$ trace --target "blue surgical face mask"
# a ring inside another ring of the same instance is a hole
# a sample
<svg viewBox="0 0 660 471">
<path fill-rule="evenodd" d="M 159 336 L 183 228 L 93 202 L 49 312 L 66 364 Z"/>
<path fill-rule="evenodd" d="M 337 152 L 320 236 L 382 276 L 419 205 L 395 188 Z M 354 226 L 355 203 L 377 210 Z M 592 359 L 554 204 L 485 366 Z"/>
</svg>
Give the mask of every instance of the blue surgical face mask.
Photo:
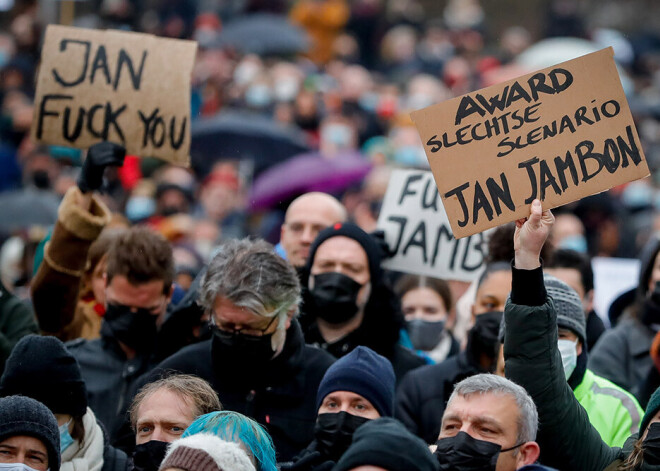
<svg viewBox="0 0 660 471">
<path fill-rule="evenodd" d="M 60 453 L 64 452 L 74 441 L 69 432 L 69 427 L 71 420 L 68 421 L 68 422 L 59 426 L 60 442 Z"/>
<path fill-rule="evenodd" d="M 329 124 L 323 127 L 321 136 L 322 140 L 329 142 L 341 148 L 347 147 L 349 145 L 351 137 L 351 131 L 349 127 L 345 125 L 341 124 Z"/>
<path fill-rule="evenodd" d="M 23 463 L 0 463 L 0 471 L 37 471 L 37 470 Z"/>
<path fill-rule="evenodd" d="M 271 94 L 270 90 L 268 86 L 263 84 L 256 84 L 249 87 L 245 93 L 245 97 L 246 103 L 250 106 L 254 108 L 264 108 L 270 105 L 272 100 Z"/>
<path fill-rule="evenodd" d="M 572 235 L 564 238 L 558 243 L 558 248 L 567 249 L 573 250 L 580 253 L 587 253 L 588 249 L 586 238 L 582 235 Z"/>
<path fill-rule="evenodd" d="M 134 196 L 129 199 L 126 205 L 125 212 L 126 216 L 131 222 L 135 222 L 143 220 L 153 215 L 156 209 L 156 204 L 153 198 L 142 196 Z"/>
</svg>

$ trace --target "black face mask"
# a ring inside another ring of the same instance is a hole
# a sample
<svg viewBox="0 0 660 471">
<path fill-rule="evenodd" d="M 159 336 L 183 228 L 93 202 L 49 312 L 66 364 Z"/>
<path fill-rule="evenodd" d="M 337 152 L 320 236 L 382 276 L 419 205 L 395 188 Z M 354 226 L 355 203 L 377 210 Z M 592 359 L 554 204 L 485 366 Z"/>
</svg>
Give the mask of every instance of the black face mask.
<svg viewBox="0 0 660 471">
<path fill-rule="evenodd" d="M 474 325 L 468 334 L 468 342 L 467 349 L 472 355 L 474 360 L 478 360 L 482 354 L 494 360 L 497 358 L 499 341 L 498 338 L 500 324 L 504 313 L 500 311 L 493 311 L 477 315 L 475 321 Z"/>
<path fill-rule="evenodd" d="M 358 310 L 357 301 L 358 292 L 362 286 L 350 277 L 336 272 L 332 272 L 314 275 L 314 287 L 310 291 L 313 306 L 311 306 L 313 313 L 320 318 L 331 324 L 341 324 L 353 318 L 356 314 Z"/>
<path fill-rule="evenodd" d="M 476 439 L 464 432 L 460 432 L 452 437 L 444 438 L 437 441 L 435 454 L 439 462 L 441 471 L 495 471 L 499 454 L 519 447 L 524 443 L 521 443 L 510 448 L 502 449 L 500 445 L 490 442 Z"/>
<path fill-rule="evenodd" d="M 643 455 L 643 462 L 650 465 L 660 465 L 660 423 L 654 423 L 648 426 L 648 432 L 646 438 L 642 441 Z"/>
<path fill-rule="evenodd" d="M 159 468 L 165 456 L 169 443 L 155 440 L 150 441 L 136 446 L 133 454 L 134 470 L 137 471 L 158 471 Z"/>
<path fill-rule="evenodd" d="M 145 309 L 139 309 L 135 312 L 131 312 L 131 307 L 120 304 L 107 303 L 104 319 L 109 326 L 115 338 L 129 347 L 140 352 L 149 352 L 153 350 L 156 341 L 157 333 L 157 328 L 156 324 L 158 316 Z"/>
<path fill-rule="evenodd" d="M 317 450 L 327 459 L 333 461 L 338 461 L 351 444 L 353 434 L 358 427 L 370 420 L 366 418 L 350 414 L 344 411 L 337 413 L 327 413 L 319 414 L 315 427 L 314 433 L 317 444 Z"/>
<path fill-rule="evenodd" d="M 36 188 L 46 190 L 51 188 L 51 184 L 50 177 L 47 171 L 43 170 L 36 170 L 31 174 L 31 178 L 32 182 Z"/>
<path fill-rule="evenodd" d="M 264 366 L 273 358 L 274 352 L 272 348 L 272 334 L 260 336 L 255 336 L 238 333 L 223 331 L 214 326 L 213 331 L 213 354 L 219 359 L 224 362 L 228 359 L 236 365 L 240 364 L 243 367 L 253 367 Z"/>
</svg>

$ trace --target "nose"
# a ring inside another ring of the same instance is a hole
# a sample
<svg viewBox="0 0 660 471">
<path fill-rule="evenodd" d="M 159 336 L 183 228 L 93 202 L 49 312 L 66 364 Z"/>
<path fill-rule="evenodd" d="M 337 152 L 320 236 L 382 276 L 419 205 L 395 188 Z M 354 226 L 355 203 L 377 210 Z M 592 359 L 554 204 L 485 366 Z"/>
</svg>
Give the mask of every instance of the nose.
<svg viewBox="0 0 660 471">
<path fill-rule="evenodd" d="M 310 244 L 312 243 L 316 235 L 312 227 L 306 226 L 304 229 L 301 237 L 301 241 L 305 243 Z"/>
<path fill-rule="evenodd" d="M 156 425 L 152 434 L 151 433 L 150 441 L 155 441 L 170 442 L 168 435 L 166 434 L 164 429 L 160 426 Z"/>
</svg>

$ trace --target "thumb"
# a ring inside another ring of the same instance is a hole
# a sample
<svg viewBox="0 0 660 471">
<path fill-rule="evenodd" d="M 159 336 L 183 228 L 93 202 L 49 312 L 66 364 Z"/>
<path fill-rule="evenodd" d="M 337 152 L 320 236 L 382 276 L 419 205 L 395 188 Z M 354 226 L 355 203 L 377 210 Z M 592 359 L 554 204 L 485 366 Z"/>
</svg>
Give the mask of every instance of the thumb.
<svg viewBox="0 0 660 471">
<path fill-rule="evenodd" d="M 528 223 L 531 228 L 537 228 L 541 225 L 542 213 L 542 206 L 540 200 L 536 199 L 532 202 L 531 209 L 531 213 L 528 219 Z"/>
</svg>

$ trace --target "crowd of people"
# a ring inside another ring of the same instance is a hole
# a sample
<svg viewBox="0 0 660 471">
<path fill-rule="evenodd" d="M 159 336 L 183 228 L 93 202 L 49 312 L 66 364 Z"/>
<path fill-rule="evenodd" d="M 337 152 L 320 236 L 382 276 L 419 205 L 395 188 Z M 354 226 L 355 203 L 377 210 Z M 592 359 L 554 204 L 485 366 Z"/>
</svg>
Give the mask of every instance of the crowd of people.
<svg viewBox="0 0 660 471">
<path fill-rule="evenodd" d="M 656 186 L 660 137 L 658 95 L 660 37 L 640 32 L 626 35 L 591 25 L 571 1 L 551 1 L 543 32 L 512 25 L 495 38 L 479 0 L 449 0 L 438 18 L 429 16 L 420 0 L 114 1 L 80 2 L 74 25 L 132 30 L 199 42 L 192 83 L 191 170 L 145 156 L 128 155 L 119 143 L 99 142 L 84 150 L 40 145 L 30 139 L 35 81 L 44 29 L 42 1 L 14 1 L 6 32 L 0 32 L 0 423 L 0 468 L 23 471 L 241 471 L 631 470 L 660 469 L 660 218 L 660 191 Z M 425 153 L 408 112 L 529 72 L 521 54 L 539 41 L 558 35 L 598 47 L 613 46 L 627 96 L 653 176 L 549 211 L 535 199 L 526 218 L 498 227 L 489 234 L 484 266 L 474 283 L 386 270 L 381 263 L 393 254 L 376 222 L 393 168 L 429 169 Z M 641 266 L 634 288 L 620 295 L 607 312 L 596 312 L 593 256 L 638 258 Z M 309 40 L 283 51 L 277 37 L 259 36 L 249 44 L 228 43 L 224 31 L 250 17 L 283 22 Z M 317 181 L 286 166 L 303 157 L 319 169 Z M 337 162 L 357 170 L 344 178 L 327 180 Z M 230 120 L 244 129 L 237 135 L 220 126 Z M 278 182 L 277 192 L 265 193 L 265 180 Z"/>
</svg>

